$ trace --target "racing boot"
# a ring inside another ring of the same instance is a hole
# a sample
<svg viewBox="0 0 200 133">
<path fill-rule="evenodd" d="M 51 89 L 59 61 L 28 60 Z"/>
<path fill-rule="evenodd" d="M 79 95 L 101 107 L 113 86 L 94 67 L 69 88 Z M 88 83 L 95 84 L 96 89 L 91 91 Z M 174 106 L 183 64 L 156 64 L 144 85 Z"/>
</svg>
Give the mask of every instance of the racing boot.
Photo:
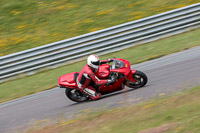
<svg viewBox="0 0 200 133">
<path fill-rule="evenodd" d="M 89 95 L 92 100 L 96 100 L 101 98 L 101 93 L 96 92 L 96 90 L 91 87 L 87 87 L 89 88 L 86 88 L 82 91 L 85 93 Z"/>
<path fill-rule="evenodd" d="M 96 92 L 95 97 L 91 96 L 89 97 L 93 100 L 97 100 L 101 98 L 101 93 L 97 93 Z"/>
</svg>

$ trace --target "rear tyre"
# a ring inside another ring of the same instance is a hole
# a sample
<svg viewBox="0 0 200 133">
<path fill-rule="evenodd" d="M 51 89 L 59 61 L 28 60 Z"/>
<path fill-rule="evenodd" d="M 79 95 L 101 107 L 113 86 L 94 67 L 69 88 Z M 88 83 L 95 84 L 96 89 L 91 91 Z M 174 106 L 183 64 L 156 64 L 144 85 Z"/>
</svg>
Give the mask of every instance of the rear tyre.
<svg viewBox="0 0 200 133">
<path fill-rule="evenodd" d="M 90 99 L 89 98 L 86 94 L 85 94 L 80 91 L 81 90 L 76 89 L 66 88 L 65 93 L 67 97 L 71 100 L 75 102 L 84 102 Z"/>
<path fill-rule="evenodd" d="M 131 88 L 139 88 L 144 86 L 144 84 L 145 86 L 148 81 L 148 79 L 146 75 L 146 74 L 140 71 L 136 70 L 136 71 L 132 76 L 135 81 L 135 83 L 131 81 L 127 80 L 129 81 L 126 81 L 126 86 L 130 87 Z"/>
</svg>

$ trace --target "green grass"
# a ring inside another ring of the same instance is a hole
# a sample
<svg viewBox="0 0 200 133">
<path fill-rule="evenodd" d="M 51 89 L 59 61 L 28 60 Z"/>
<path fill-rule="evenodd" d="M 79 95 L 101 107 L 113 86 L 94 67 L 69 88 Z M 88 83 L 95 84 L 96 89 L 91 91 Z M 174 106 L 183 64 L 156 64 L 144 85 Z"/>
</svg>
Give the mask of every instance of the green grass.
<svg viewBox="0 0 200 133">
<path fill-rule="evenodd" d="M 123 107 L 120 107 L 108 110 L 104 110 L 86 113 L 82 114 L 79 118 L 69 121 L 64 120 L 56 124 L 49 125 L 44 128 L 40 127 L 36 127 L 39 129 L 29 129 L 28 131 L 29 133 L 44 132 L 76 133 L 84 132 L 91 133 L 95 132 L 96 133 L 154 133 L 159 131 L 159 133 L 176 133 L 200 133 L 200 87 L 195 87 L 195 88 L 180 93 L 172 96 L 166 96 L 162 98 L 153 99 L 153 100 L 138 104 L 139 105 L 131 105 Z"/>
<path fill-rule="evenodd" d="M 69 38 L 87 33 L 101 29 L 107 28 L 113 26 L 149 16 L 181 7 L 199 2 L 199 0 L 165 0 L 167 1 L 159 0 L 129 0 L 125 1 L 121 0 L 55 0 L 1 0 L 0 3 L 0 56 L 28 49 L 50 43 Z"/>
<path fill-rule="evenodd" d="M 181 51 L 185 49 L 200 45 L 200 29 L 197 29 L 192 31 L 174 36 L 157 41 L 154 42 L 133 47 L 113 53 L 104 55 L 105 56 L 100 56 L 100 59 L 105 59 L 114 57 L 123 58 L 129 60 L 131 64 L 133 64 L 159 57 L 176 52 Z M 79 72 L 86 63 L 86 61 L 83 61 L 76 63 L 50 70 L 35 74 L 35 75 L 25 77 L 3 83 L 0 84 L 0 102 L 2 102 L 17 98 L 34 93 L 52 88 L 56 86 L 57 84 L 58 77 L 62 75 L 70 72 L 77 71 Z"/>
</svg>

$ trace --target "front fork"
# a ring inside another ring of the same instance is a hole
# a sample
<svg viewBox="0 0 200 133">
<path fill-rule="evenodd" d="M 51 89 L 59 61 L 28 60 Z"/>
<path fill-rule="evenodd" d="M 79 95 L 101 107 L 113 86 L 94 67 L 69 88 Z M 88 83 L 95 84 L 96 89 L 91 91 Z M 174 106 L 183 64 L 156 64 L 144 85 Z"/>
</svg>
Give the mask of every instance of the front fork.
<svg viewBox="0 0 200 133">
<path fill-rule="evenodd" d="M 135 83 L 135 79 L 133 78 L 133 74 L 135 74 L 136 70 L 134 68 L 133 71 L 132 69 L 126 79 L 134 83 Z"/>
<path fill-rule="evenodd" d="M 130 82 L 135 83 L 135 80 L 132 75 L 137 71 L 133 69 L 133 71 L 132 69 L 126 78 L 124 82 L 124 85 L 129 86 L 129 84 Z"/>
</svg>

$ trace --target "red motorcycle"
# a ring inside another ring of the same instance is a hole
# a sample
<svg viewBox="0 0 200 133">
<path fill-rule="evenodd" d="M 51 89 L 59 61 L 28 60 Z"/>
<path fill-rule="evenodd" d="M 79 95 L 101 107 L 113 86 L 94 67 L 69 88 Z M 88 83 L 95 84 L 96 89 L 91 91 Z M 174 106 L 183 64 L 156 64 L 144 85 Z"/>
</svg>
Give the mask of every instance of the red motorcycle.
<svg viewBox="0 0 200 133">
<path fill-rule="evenodd" d="M 113 64 L 104 64 L 100 65 L 98 70 L 95 72 L 96 76 L 100 79 L 108 79 L 112 76 L 116 76 L 115 77 L 117 80 L 112 84 L 107 86 L 105 85 L 98 86 L 94 84 L 96 83 L 91 83 L 92 86 L 103 95 L 103 94 L 107 94 L 113 92 L 119 91 L 125 88 L 125 86 L 127 86 L 131 88 L 138 88 L 142 87 L 146 84 L 148 80 L 147 76 L 143 72 L 136 70 L 131 70 L 131 67 L 129 61 L 125 60 L 126 59 L 115 58 L 112 63 Z M 76 79 L 79 73 L 77 72 L 73 72 L 71 73 L 70 73 L 60 76 L 58 80 L 58 86 L 61 88 L 66 88 L 65 95 L 71 100 L 77 102 L 81 102 L 86 101 L 90 99 L 88 95 L 84 93 L 81 92 L 78 88 L 76 81 Z"/>
</svg>

